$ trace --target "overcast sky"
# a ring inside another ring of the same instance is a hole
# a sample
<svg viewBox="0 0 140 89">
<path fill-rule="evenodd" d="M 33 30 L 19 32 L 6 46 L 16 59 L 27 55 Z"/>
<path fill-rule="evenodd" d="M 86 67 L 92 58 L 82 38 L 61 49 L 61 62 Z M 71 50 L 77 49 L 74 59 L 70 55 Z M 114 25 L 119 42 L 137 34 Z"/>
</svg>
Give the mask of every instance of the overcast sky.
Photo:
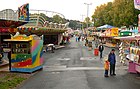
<svg viewBox="0 0 140 89">
<path fill-rule="evenodd" d="M 91 17 L 96 7 L 97 6 L 102 5 L 100 4 L 106 3 L 110 1 L 114 1 L 112 0 L 0 0 L 0 10 L 6 9 L 10 9 L 17 10 L 19 6 L 23 5 L 21 4 L 29 3 L 29 7 L 30 9 L 45 10 L 53 11 L 58 12 L 64 15 L 66 19 L 78 20 L 82 21 L 82 16 L 80 15 L 85 15 L 84 18 L 87 16 L 87 5 L 83 4 L 86 3 L 91 3 L 93 4 L 89 6 L 89 17 Z"/>
</svg>

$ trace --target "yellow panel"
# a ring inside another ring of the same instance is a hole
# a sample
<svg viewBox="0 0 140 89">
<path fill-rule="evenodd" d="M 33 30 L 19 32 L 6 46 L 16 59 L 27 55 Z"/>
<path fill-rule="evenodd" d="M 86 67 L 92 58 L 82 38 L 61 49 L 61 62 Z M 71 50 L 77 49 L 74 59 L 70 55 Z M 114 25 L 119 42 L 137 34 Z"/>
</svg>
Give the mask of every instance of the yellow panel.
<svg viewBox="0 0 140 89">
<path fill-rule="evenodd" d="M 111 36 L 118 36 L 118 28 L 112 28 L 111 31 Z"/>
</svg>

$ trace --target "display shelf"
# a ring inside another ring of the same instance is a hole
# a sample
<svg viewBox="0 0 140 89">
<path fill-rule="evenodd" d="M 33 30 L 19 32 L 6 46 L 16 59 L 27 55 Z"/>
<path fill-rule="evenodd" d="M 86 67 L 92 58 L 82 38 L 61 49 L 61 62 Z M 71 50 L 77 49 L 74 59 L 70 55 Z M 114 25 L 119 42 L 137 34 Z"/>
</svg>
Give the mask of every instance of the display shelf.
<svg viewBox="0 0 140 89">
<path fill-rule="evenodd" d="M 139 53 L 140 49 L 136 47 L 130 47 L 130 52 L 131 56 L 130 54 L 130 60 L 134 61 L 138 63 L 138 62 L 140 58 L 139 57 Z"/>
</svg>

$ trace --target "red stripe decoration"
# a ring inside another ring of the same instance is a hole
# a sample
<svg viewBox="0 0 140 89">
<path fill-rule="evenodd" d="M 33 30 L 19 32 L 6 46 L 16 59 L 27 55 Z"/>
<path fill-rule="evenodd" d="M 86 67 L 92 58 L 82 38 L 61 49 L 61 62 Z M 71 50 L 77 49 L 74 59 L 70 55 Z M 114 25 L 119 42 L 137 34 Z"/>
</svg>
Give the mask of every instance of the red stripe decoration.
<svg viewBox="0 0 140 89">
<path fill-rule="evenodd" d="M 23 62 L 18 62 L 18 63 L 13 66 L 15 67 L 25 67 L 29 65 L 32 65 L 32 61 L 30 57 L 29 59 Z"/>
</svg>

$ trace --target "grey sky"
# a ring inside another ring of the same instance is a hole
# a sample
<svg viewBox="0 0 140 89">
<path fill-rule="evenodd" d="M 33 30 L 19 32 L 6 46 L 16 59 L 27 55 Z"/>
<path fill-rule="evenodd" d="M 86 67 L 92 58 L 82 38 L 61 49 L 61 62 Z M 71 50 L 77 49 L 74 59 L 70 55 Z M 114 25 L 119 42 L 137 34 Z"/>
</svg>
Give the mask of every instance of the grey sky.
<svg viewBox="0 0 140 89">
<path fill-rule="evenodd" d="M 114 1 L 112 0 L 0 0 L 0 10 L 6 9 L 10 9 L 17 10 L 19 6 L 23 5 L 21 4 L 29 3 L 29 7 L 30 9 L 45 10 L 53 11 L 58 12 L 64 15 L 66 19 L 81 20 L 82 20 L 82 16 L 80 15 L 85 15 L 84 18 L 86 17 L 87 13 L 87 6 L 83 3 L 91 3 L 93 4 L 89 6 L 89 16 L 90 18 L 92 14 L 93 14 L 96 7 L 97 6 L 110 1 Z"/>
</svg>

